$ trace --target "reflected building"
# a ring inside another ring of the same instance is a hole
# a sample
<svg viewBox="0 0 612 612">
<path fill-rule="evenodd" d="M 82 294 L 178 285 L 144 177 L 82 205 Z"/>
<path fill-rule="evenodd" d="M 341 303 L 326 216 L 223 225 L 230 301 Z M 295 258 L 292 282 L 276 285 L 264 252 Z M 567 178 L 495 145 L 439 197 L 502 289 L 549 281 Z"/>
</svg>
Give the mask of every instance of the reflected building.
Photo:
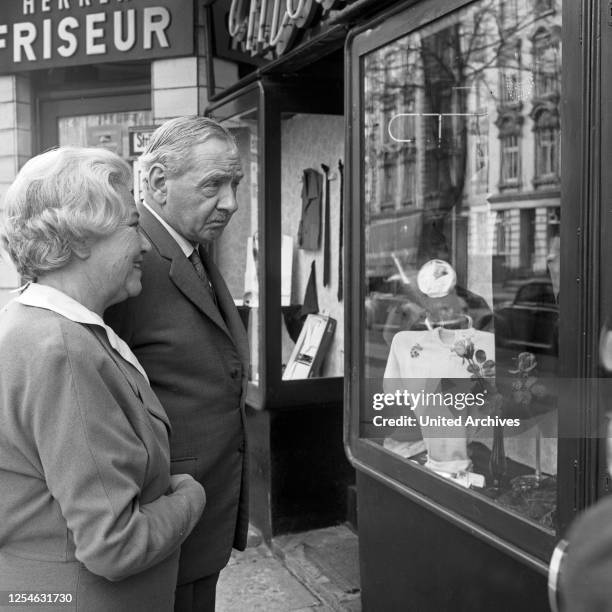
<svg viewBox="0 0 612 612">
<path fill-rule="evenodd" d="M 559 115 L 561 55 L 560 39 L 561 21 L 559 1 L 541 0 L 528 7 L 525 2 L 489 0 L 463 13 L 461 20 L 448 18 L 448 25 L 405 37 L 369 56 L 364 64 L 365 88 L 364 163 L 367 241 L 367 271 L 373 287 L 398 273 L 398 258 L 405 271 L 414 270 L 433 257 L 447 259 L 456 269 L 460 283 L 484 296 L 492 307 L 494 285 L 496 295 L 503 296 L 502 286 L 508 282 L 545 274 L 547 257 L 560 225 L 560 128 Z"/>
</svg>

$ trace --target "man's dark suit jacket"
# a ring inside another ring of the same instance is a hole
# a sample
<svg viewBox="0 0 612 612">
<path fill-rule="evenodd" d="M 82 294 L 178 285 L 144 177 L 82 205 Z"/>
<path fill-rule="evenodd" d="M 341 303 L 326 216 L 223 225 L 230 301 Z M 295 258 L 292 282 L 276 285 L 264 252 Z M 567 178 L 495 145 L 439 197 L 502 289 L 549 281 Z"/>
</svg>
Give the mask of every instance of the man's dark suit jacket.
<svg viewBox="0 0 612 612">
<path fill-rule="evenodd" d="M 108 309 L 104 318 L 130 346 L 149 376 L 152 387 L 169 416 L 173 428 L 171 442 L 172 473 L 190 473 L 204 486 L 207 500 L 202 519 L 182 546 L 178 584 L 185 584 L 220 571 L 228 561 L 232 546 L 241 550 L 245 548 L 248 523 L 247 454 L 245 444 L 245 402 L 249 356 L 247 336 L 231 296 L 219 272 L 211 262 L 204 259 L 217 298 L 218 308 L 189 260 L 161 223 L 144 207 L 139 207 L 141 227 L 153 247 L 144 257 L 142 279 L 143 291 L 137 296 Z"/>
</svg>

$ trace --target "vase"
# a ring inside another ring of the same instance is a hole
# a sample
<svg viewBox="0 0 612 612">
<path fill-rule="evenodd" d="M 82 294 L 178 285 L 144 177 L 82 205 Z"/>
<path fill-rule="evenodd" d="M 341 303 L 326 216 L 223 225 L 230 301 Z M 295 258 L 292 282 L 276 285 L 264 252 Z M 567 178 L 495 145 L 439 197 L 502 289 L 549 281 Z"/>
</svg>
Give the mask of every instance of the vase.
<svg viewBox="0 0 612 612">
<path fill-rule="evenodd" d="M 504 446 L 504 430 L 502 425 L 495 425 L 493 432 L 493 441 L 489 464 L 489 469 L 491 477 L 491 483 L 493 487 L 500 488 L 506 475 L 507 465 Z"/>
</svg>

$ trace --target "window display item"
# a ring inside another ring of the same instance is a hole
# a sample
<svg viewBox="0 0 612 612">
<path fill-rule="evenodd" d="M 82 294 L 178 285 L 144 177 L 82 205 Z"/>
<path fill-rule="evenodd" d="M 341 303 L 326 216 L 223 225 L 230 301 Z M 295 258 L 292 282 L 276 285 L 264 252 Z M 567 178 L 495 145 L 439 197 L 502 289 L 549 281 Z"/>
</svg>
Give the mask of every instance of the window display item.
<svg viewBox="0 0 612 612">
<path fill-rule="evenodd" d="M 311 265 L 311 270 L 305 292 L 302 307 L 300 311 L 300 316 L 304 317 L 310 314 L 317 314 L 319 310 L 316 277 L 316 267 L 314 259 Z"/>
<path fill-rule="evenodd" d="M 445 261 L 439 259 L 435 259 L 429 261 L 422 266 L 417 275 L 417 284 L 420 291 L 429 297 L 434 298 L 438 298 L 446 296 L 453 290 L 456 284 L 456 273 L 450 264 Z"/>
<path fill-rule="evenodd" d="M 291 305 L 282 307 L 283 317 L 287 333 L 294 344 L 297 342 L 306 318 L 310 314 L 317 314 L 319 311 L 316 283 L 316 271 L 314 260 L 311 265 L 311 270 L 302 304 Z"/>
<path fill-rule="evenodd" d="M 494 360 L 495 350 L 494 334 L 474 329 L 448 330 L 440 326 L 426 331 L 403 331 L 394 335 L 384 374 L 383 388 L 385 392 L 406 391 L 413 393 L 435 394 L 440 393 L 443 379 L 468 379 L 465 385 L 472 385 L 472 374 L 468 369 L 461 348 L 468 341 L 472 343 L 475 351 L 483 350 L 489 359 Z M 413 411 L 418 420 L 427 452 L 427 467 L 441 474 L 457 473 L 469 470 L 472 466 L 467 452 L 468 428 L 462 424 L 447 425 L 447 420 L 469 415 L 469 409 L 464 407 L 460 409 L 433 401 L 427 404 L 417 404 Z M 471 390 L 466 386 L 466 393 Z"/>
<path fill-rule="evenodd" d="M 344 166 L 341 159 L 338 162 L 338 169 L 340 180 L 339 227 L 338 267 L 338 279 L 337 298 L 339 302 L 343 300 L 343 210 L 344 188 L 344 177 L 343 172 Z"/>
<path fill-rule="evenodd" d="M 303 171 L 302 202 L 302 215 L 299 226 L 298 233 L 298 244 L 301 249 L 310 250 L 318 250 L 320 245 L 321 223 L 321 213 L 323 178 L 321 174 L 315 169 L 309 168 Z"/>
<path fill-rule="evenodd" d="M 325 177 L 324 219 L 324 233 L 323 256 L 323 286 L 326 287 L 330 285 L 330 201 L 330 182 L 329 165 L 321 164 Z"/>
<path fill-rule="evenodd" d="M 299 337 L 283 374 L 283 380 L 291 380 L 311 378 L 318 376 L 332 340 L 336 325 L 336 320 L 328 316 L 309 314 L 307 317 Z"/>
<path fill-rule="evenodd" d="M 259 288 L 257 272 L 258 256 L 258 241 L 257 232 L 253 235 L 248 237 L 247 241 L 246 258 L 244 281 L 244 306 L 257 307 L 259 302 Z"/>
</svg>

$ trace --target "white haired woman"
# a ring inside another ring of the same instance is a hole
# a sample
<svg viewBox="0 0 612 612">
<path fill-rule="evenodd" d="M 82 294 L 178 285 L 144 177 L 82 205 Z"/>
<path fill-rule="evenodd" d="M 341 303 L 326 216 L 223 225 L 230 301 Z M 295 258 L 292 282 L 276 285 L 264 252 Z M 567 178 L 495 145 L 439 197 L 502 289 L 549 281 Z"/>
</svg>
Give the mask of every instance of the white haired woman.
<svg viewBox="0 0 612 612">
<path fill-rule="evenodd" d="M 180 546 L 201 515 L 206 500 L 201 485 L 188 475 L 169 476 L 169 424 L 164 410 L 150 388 L 144 370 L 129 349 L 103 322 L 102 315 L 106 307 L 140 293 L 141 261 L 150 244 L 139 231 L 138 214 L 130 189 L 130 167 L 116 155 L 103 149 L 58 148 L 27 161 L 6 195 L 0 239 L 21 275 L 31 284 L 0 313 L 0 584 L 6 603 L 32 603 L 32 609 L 41 609 L 41 603 L 71 603 L 61 609 L 96 611 L 172 610 Z"/>
</svg>

